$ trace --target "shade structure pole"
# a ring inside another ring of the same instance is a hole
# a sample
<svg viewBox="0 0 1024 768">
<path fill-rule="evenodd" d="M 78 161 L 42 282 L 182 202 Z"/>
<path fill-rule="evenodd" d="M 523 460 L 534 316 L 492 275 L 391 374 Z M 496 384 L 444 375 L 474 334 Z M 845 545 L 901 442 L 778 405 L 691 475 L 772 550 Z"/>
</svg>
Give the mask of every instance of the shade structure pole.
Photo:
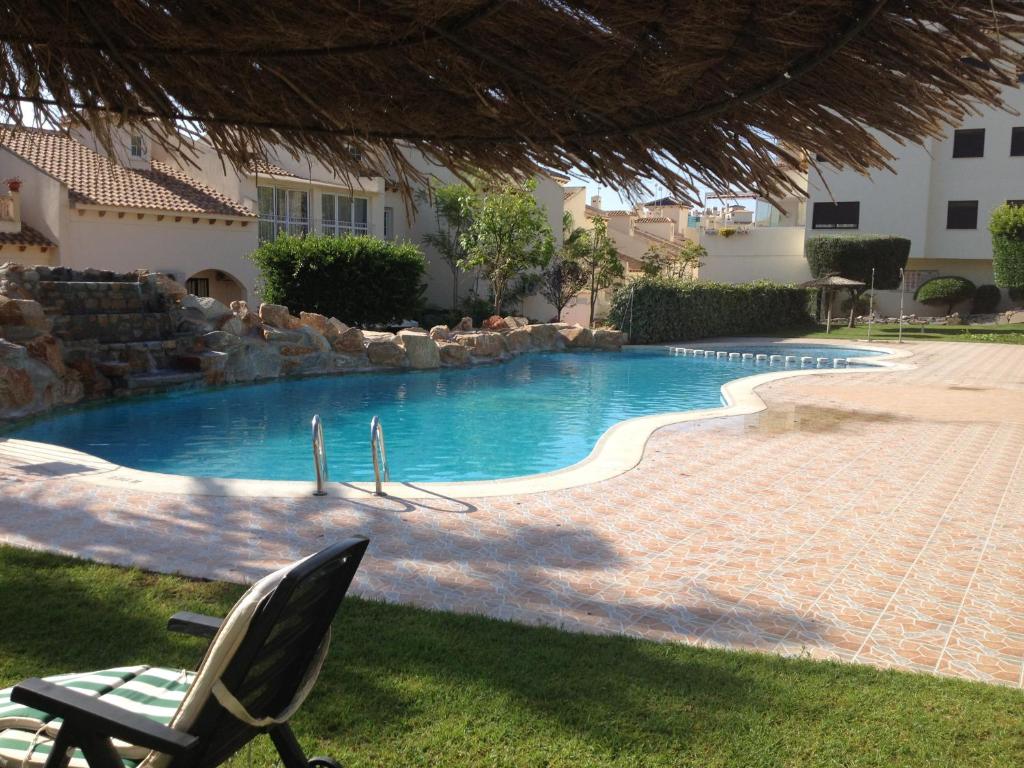
<svg viewBox="0 0 1024 768">
<path fill-rule="evenodd" d="M 871 273 L 871 286 L 869 296 L 869 312 L 868 329 L 867 340 L 871 341 L 871 335 L 873 319 L 873 296 L 875 281 L 875 269 L 873 266 Z"/>
<path fill-rule="evenodd" d="M 899 320 L 898 343 L 902 343 L 902 335 L 904 319 L 904 304 L 905 282 L 905 276 L 904 269 L 900 267 L 900 299 Z"/>
<path fill-rule="evenodd" d="M 833 292 L 826 290 L 825 293 L 825 298 L 827 306 L 826 331 L 827 336 L 830 332 L 830 330 L 832 315 L 832 306 Z"/>
</svg>

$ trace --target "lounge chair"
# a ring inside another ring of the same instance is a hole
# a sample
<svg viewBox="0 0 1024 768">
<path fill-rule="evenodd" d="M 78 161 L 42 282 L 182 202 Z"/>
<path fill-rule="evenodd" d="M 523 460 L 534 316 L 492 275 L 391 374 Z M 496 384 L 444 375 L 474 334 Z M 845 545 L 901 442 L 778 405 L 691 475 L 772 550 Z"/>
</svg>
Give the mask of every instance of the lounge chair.
<svg viewBox="0 0 1024 768">
<path fill-rule="evenodd" d="M 368 539 L 357 538 L 338 543 L 263 578 L 247 591 L 223 620 L 191 613 L 179 613 L 169 619 L 169 630 L 212 639 L 196 672 L 153 667 L 124 667 L 90 673 L 30 679 L 0 693 L 0 767 L 11 768 L 215 768 L 262 732 L 269 734 L 286 768 L 333 768 L 337 764 L 328 758 L 307 759 L 288 724 L 314 685 L 330 644 L 330 626 L 368 545 Z"/>
</svg>

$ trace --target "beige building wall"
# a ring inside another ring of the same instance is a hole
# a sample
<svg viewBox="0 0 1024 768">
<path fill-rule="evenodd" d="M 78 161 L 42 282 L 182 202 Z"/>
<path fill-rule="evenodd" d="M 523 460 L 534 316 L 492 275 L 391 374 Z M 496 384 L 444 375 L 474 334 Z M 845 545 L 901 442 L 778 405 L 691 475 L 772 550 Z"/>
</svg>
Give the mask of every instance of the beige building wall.
<svg viewBox="0 0 1024 768">
<path fill-rule="evenodd" d="M 719 234 L 710 235 L 696 228 L 687 228 L 686 236 L 704 246 L 708 253 L 698 274 L 698 280 L 704 282 L 741 283 L 764 279 L 782 283 L 799 283 L 810 279 L 810 273 L 803 254 L 804 232 L 803 227 L 787 226 L 773 227 L 755 227 L 744 233 L 738 233 L 726 238 Z"/>
</svg>

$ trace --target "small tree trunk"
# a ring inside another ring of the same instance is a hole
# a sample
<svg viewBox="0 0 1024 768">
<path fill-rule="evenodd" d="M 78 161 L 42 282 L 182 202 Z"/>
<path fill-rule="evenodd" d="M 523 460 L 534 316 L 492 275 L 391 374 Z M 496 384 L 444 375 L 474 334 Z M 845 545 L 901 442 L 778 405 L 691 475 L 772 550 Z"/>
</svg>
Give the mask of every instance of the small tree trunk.
<svg viewBox="0 0 1024 768">
<path fill-rule="evenodd" d="M 455 310 L 458 306 L 458 270 L 453 267 L 452 270 L 453 279 L 452 296 L 452 309 Z"/>
<path fill-rule="evenodd" d="M 597 298 L 596 283 L 596 270 L 592 272 L 591 278 L 590 295 L 589 318 L 589 327 L 593 328 L 596 303 Z"/>
</svg>

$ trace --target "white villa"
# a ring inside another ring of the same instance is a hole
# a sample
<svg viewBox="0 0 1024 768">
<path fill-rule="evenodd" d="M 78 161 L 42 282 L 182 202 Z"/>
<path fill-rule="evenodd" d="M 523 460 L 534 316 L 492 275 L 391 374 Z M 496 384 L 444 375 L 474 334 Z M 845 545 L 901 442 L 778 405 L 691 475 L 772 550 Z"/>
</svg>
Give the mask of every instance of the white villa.
<svg viewBox="0 0 1024 768">
<path fill-rule="evenodd" d="M 292 233 L 366 234 L 418 243 L 437 225 L 427 202 L 419 201 L 414 212 L 380 174 L 342 178 L 315 160 L 278 153 L 268 162 L 241 170 L 223 162 L 209 146 L 196 142 L 191 163 L 176 160 L 143 133 L 114 129 L 116 150 L 109 155 L 92 133 L 73 129 L 68 136 L 54 131 L 8 126 L 0 129 L 0 179 L 13 179 L 20 189 L 0 196 L 0 260 L 121 271 L 143 268 L 171 274 L 196 295 L 208 295 L 226 303 L 235 299 L 255 299 L 257 272 L 247 257 L 263 239 L 271 239 L 281 231 Z M 442 307 L 451 302 L 451 273 L 446 263 L 426 249 L 428 260 L 427 301 Z M 553 231 L 560 237 L 564 180 L 541 175 L 535 195 L 548 212 Z M 456 181 L 451 172 L 411 155 L 420 170 L 443 183 Z M 523 310 L 538 318 L 547 320 L 552 311 L 540 297 L 530 297 Z M 460 282 L 462 296 L 475 285 L 468 274 Z"/>
</svg>

